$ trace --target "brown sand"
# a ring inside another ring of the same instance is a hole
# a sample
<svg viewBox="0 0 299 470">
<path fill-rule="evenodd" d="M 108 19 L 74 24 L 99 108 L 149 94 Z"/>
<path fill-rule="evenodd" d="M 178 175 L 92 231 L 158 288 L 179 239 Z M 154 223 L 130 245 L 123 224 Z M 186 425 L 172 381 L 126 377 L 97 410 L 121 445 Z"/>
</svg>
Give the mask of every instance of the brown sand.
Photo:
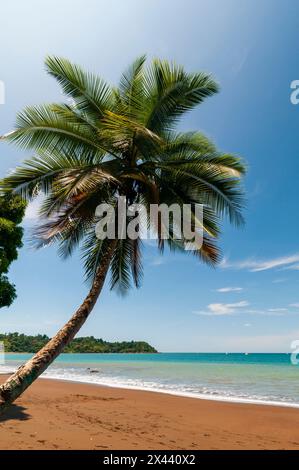
<svg viewBox="0 0 299 470">
<path fill-rule="evenodd" d="M 24 394 L 0 420 L 0 449 L 164 449 L 299 449 L 299 409 L 258 405 L 236 404 L 202 400 L 149 392 L 118 389 L 59 381 L 40 379 L 31 387 Z"/>
</svg>

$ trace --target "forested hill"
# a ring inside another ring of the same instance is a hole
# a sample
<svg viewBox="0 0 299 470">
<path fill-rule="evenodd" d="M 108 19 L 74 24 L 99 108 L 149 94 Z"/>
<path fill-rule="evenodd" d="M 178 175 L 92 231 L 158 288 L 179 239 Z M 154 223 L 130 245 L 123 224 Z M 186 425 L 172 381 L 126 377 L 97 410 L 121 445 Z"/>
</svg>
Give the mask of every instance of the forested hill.
<svg viewBox="0 0 299 470">
<path fill-rule="evenodd" d="M 92 336 L 88 337 L 75 338 L 64 351 L 67 353 L 157 353 L 156 349 L 154 348 L 146 342 L 142 341 L 107 342 L 102 339 L 97 339 Z M 15 332 L 16 333 L 0 334 L 0 341 L 4 341 L 5 351 L 8 352 L 22 352 L 35 353 L 48 342 L 50 338 L 46 335 L 29 336 Z"/>
</svg>

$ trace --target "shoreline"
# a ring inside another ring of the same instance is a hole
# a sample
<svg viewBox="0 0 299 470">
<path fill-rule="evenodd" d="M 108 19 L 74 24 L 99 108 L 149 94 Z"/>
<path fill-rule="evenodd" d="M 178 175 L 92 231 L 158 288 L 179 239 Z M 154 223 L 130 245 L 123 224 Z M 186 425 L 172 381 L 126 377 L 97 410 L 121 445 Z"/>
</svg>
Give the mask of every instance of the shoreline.
<svg viewBox="0 0 299 470">
<path fill-rule="evenodd" d="M 164 389 L 140 387 L 136 386 L 99 383 L 90 381 L 78 380 L 65 378 L 45 376 L 45 377 L 42 376 L 38 379 L 54 381 L 60 381 L 68 383 L 87 385 L 116 389 L 137 391 L 155 393 L 177 397 L 216 402 L 238 404 L 244 404 L 262 406 L 266 406 L 286 408 L 299 409 L 299 403 L 265 400 L 254 399 L 237 397 L 207 394 L 199 394 L 175 391 Z M 0 372 L 0 376 L 8 376 L 14 373 L 14 371 L 9 372 Z"/>
<path fill-rule="evenodd" d="M 177 392 L 165 389 L 144 388 L 140 387 L 109 384 L 98 383 L 71 379 L 52 377 L 46 376 L 39 379 L 48 380 L 60 381 L 68 383 L 89 385 L 114 389 L 138 391 L 145 392 L 154 393 L 198 400 L 203 400 L 215 402 L 238 404 L 244 404 L 262 406 L 266 406 L 299 409 L 299 403 L 260 400 L 256 399 L 250 399 L 235 397 L 229 397 L 204 394 L 194 394 L 186 392 Z"/>
<path fill-rule="evenodd" d="M 0 449 L 125 449 L 260 449 L 299 449 L 299 410 L 285 407 L 203 400 L 176 396 L 164 393 L 132 390 L 44 378 L 35 382 L 0 419 Z M 0 382 L 4 381 L 7 376 L 0 376 Z"/>
</svg>

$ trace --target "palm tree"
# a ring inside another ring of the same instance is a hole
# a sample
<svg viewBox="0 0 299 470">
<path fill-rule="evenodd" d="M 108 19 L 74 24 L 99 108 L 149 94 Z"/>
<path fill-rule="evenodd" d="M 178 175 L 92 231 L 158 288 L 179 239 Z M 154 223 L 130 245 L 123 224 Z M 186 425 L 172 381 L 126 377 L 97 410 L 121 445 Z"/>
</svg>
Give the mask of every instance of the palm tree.
<svg viewBox="0 0 299 470">
<path fill-rule="evenodd" d="M 98 239 L 95 233 L 96 208 L 102 201 L 116 205 L 120 195 L 127 197 L 127 204 L 142 203 L 149 209 L 152 204 L 191 204 L 194 226 L 203 230 L 203 245 L 191 252 L 204 262 L 215 265 L 220 257 L 215 241 L 219 234 L 219 220 L 227 214 L 231 222 L 242 223 L 242 200 L 241 177 L 246 169 L 239 158 L 216 150 L 215 146 L 200 132 L 177 133 L 175 129 L 180 117 L 218 91 L 216 82 L 206 73 L 188 73 L 181 67 L 166 61 L 155 60 L 146 68 L 144 55 L 135 61 L 122 76 L 118 88 L 109 87 L 103 80 L 62 58 L 50 57 L 46 59 L 46 71 L 56 79 L 69 99 L 67 104 L 51 104 L 27 108 L 18 116 L 16 129 L 1 138 L 27 149 L 34 149 L 35 154 L 1 182 L 1 190 L 5 193 L 15 192 L 28 201 L 43 193 L 40 222 L 34 237 L 39 246 L 58 241 L 60 254 L 64 257 L 70 256 L 79 244 L 82 250 L 86 274 L 92 285 L 88 295 L 73 316 L 47 344 L 25 364 L 20 367 L 0 388 L 0 410 L 4 410 L 12 402 L 43 372 L 71 341 L 89 316 L 98 298 L 109 270 L 112 288 L 125 292 L 133 282 L 138 287 L 142 278 L 141 239 Z M 159 223 L 156 227 L 158 235 L 158 247 L 162 252 L 165 244 L 172 250 L 184 251 L 187 240 L 177 240 L 170 228 L 170 238 L 164 241 Z M 204 206 L 203 223 L 196 220 L 194 208 L 198 203 Z"/>
</svg>

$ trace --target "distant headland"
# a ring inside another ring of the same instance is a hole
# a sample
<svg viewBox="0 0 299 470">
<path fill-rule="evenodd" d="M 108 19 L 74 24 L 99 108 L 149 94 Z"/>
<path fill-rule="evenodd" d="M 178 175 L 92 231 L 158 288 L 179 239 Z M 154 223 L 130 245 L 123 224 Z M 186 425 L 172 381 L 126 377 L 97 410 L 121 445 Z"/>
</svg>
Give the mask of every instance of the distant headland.
<svg viewBox="0 0 299 470">
<path fill-rule="evenodd" d="M 64 350 L 65 353 L 157 353 L 156 349 L 144 341 L 133 341 L 111 342 L 104 341 L 103 339 L 98 339 L 92 336 L 84 337 L 75 338 Z M 46 335 L 39 334 L 34 336 L 30 336 L 16 332 L 12 333 L 0 334 L 0 341 L 4 342 L 4 347 L 6 352 L 35 353 L 47 343 L 51 339 Z"/>
</svg>

